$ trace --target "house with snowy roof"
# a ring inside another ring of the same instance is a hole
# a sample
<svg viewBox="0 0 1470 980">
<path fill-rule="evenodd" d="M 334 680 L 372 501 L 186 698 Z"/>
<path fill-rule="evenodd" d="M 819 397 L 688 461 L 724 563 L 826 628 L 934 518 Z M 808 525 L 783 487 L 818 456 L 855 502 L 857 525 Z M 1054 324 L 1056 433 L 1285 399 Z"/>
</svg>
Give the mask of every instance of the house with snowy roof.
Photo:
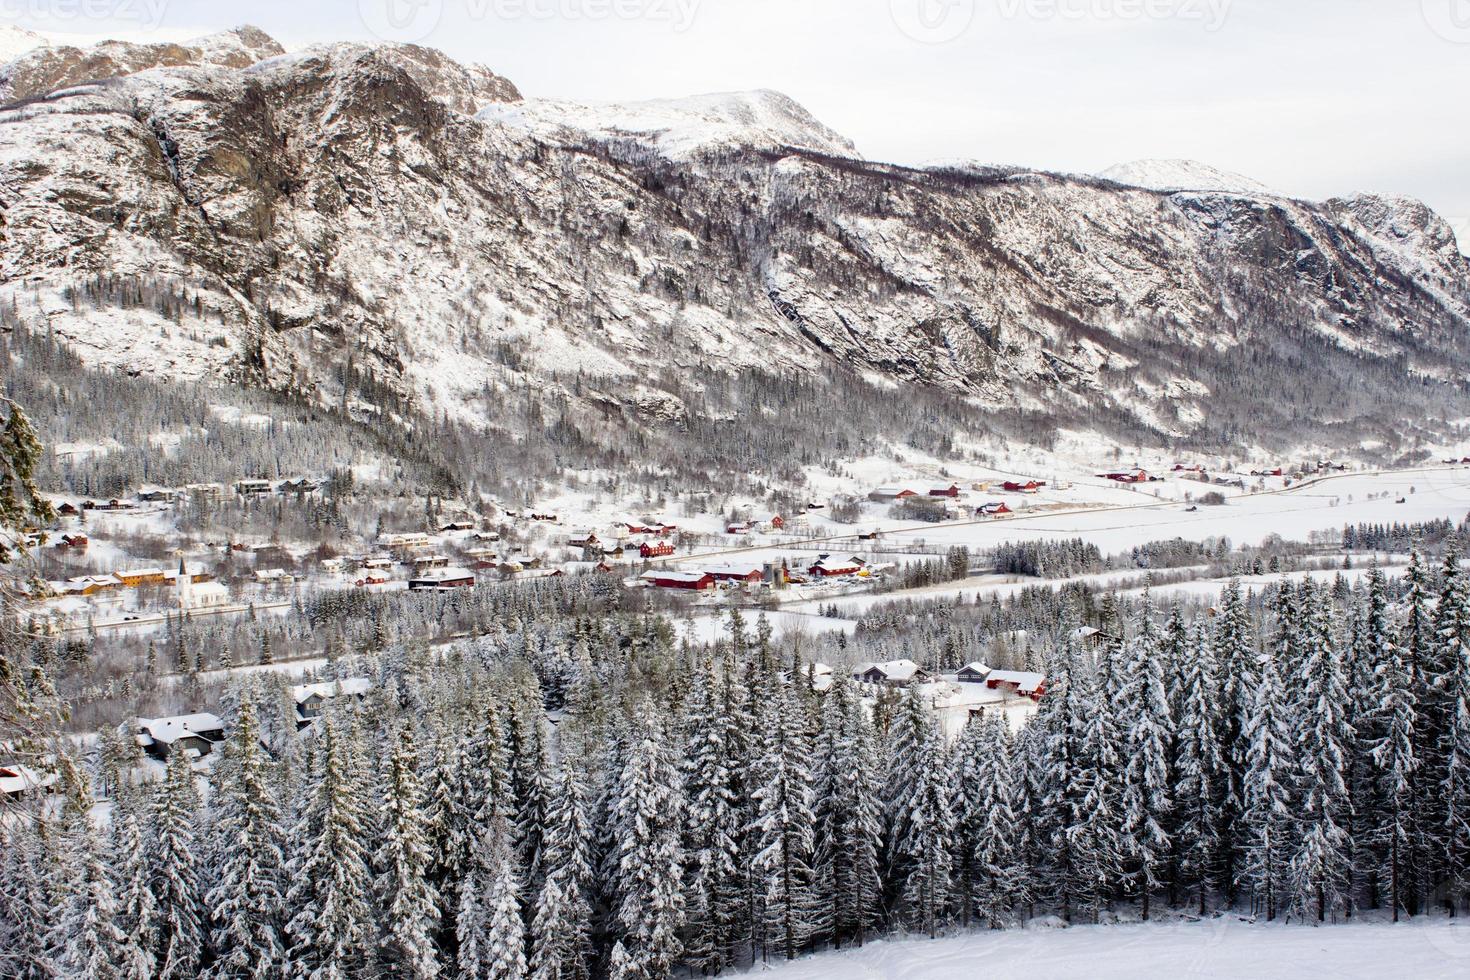
<svg viewBox="0 0 1470 980">
<path fill-rule="evenodd" d="M 989 689 L 1004 691 L 1034 700 L 1039 701 L 1045 693 L 1046 680 L 1045 675 L 1035 672 L 991 671 L 984 682 Z"/>
<path fill-rule="evenodd" d="M 296 706 L 298 728 L 304 728 L 312 724 L 321 714 L 327 703 L 340 697 L 347 697 L 362 700 L 372 688 L 372 680 L 365 678 L 351 678 L 342 680 L 300 685 L 291 688 L 291 694 Z"/>
<path fill-rule="evenodd" d="M 889 686 L 906 686 L 913 683 L 926 681 L 929 677 L 928 673 L 914 661 L 905 659 L 881 663 L 871 663 L 863 665 L 853 672 L 854 679 L 867 684 Z"/>
<path fill-rule="evenodd" d="M 223 722 L 215 714 L 197 713 L 189 715 L 151 719 L 138 718 L 135 724 L 134 735 L 139 746 L 151 757 L 166 761 L 172 752 L 182 750 L 197 758 L 209 755 L 225 736 Z"/>
</svg>

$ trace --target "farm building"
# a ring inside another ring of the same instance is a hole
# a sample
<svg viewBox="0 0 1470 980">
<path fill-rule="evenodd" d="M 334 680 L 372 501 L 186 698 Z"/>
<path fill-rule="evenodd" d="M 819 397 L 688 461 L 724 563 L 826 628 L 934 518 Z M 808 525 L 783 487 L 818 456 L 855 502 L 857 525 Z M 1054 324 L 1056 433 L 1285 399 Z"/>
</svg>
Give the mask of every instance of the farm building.
<svg viewBox="0 0 1470 980">
<path fill-rule="evenodd" d="M 892 501 L 906 499 L 919 496 L 919 492 L 911 488 L 902 486 L 885 486 L 876 489 L 870 493 L 870 499 L 877 501 Z"/>
<path fill-rule="evenodd" d="M 654 571 L 644 574 L 640 579 L 651 587 L 692 591 L 704 591 L 713 587 L 715 579 L 707 572 Z"/>
<path fill-rule="evenodd" d="M 860 560 L 853 558 L 842 559 L 825 556 L 809 567 L 808 571 L 811 576 L 819 578 L 826 578 L 850 576 L 859 574 L 865 566 Z"/>
<path fill-rule="evenodd" d="M 1003 484 L 1003 488 L 1006 492 L 1031 494 L 1036 493 L 1047 485 L 1045 482 L 1034 480 L 1029 480 L 1025 481 L 1008 481 Z"/>
<path fill-rule="evenodd" d="M 928 496 L 935 498 L 944 498 L 957 499 L 962 495 L 963 491 L 960 484 L 951 482 L 933 485 L 929 488 Z"/>
<path fill-rule="evenodd" d="M 987 517 L 997 517 L 1011 514 L 1013 512 L 1005 502 L 993 502 L 979 506 L 976 511 L 976 516 Z"/>
<path fill-rule="evenodd" d="M 468 569 L 444 567 L 417 573 L 408 582 L 408 591 L 450 591 L 462 588 L 473 588 L 476 584 L 475 574 Z"/>
<path fill-rule="evenodd" d="M 716 582 L 741 582 L 757 584 L 765 580 L 765 567 L 761 564 L 732 564 L 706 567 L 704 571 L 710 575 Z"/>
<path fill-rule="evenodd" d="M 1045 692 L 1046 679 L 1043 674 L 1031 672 L 991 671 L 985 682 L 987 687 L 993 690 L 1004 690 L 1039 701 Z"/>
<path fill-rule="evenodd" d="M 675 553 L 675 549 L 672 543 L 664 541 L 646 542 L 639 547 L 640 558 L 647 559 L 669 557 Z"/>
</svg>

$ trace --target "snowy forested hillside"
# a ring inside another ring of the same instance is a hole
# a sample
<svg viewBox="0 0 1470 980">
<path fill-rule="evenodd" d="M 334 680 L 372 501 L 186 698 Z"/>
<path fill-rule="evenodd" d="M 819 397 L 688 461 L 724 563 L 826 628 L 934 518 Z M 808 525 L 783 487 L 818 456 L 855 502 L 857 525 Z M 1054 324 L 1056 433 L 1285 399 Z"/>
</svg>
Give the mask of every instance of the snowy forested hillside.
<svg viewBox="0 0 1470 980">
<path fill-rule="evenodd" d="M 822 380 L 840 366 L 875 382 L 932 386 L 994 411 L 1035 412 L 1129 446 L 1187 440 L 1216 448 L 1246 442 L 1355 449 L 1414 418 L 1428 432 L 1466 415 L 1460 383 L 1470 370 L 1470 270 L 1445 222 L 1414 201 L 1366 197 L 1311 203 L 1275 197 L 1196 167 L 1168 169 L 1165 192 L 1096 179 L 973 166 L 921 169 L 873 163 L 787 98 L 767 92 L 612 106 L 526 100 L 510 81 L 421 47 L 336 44 L 285 54 L 265 35 L 246 29 L 187 45 L 39 49 L 0 70 L 15 102 L 0 111 L 0 311 L 7 321 L 59 338 L 91 365 L 158 379 L 211 380 L 297 392 L 366 420 L 397 412 L 525 436 L 522 421 L 496 408 L 529 388 L 562 400 L 566 426 L 654 430 L 680 420 L 710 374 L 743 370 Z M 1156 166 L 1121 177 L 1158 184 Z"/>
<path fill-rule="evenodd" d="M 43 835 L 15 810 L 0 825 L 0 953 L 9 976 L 213 975 L 214 968 L 343 976 L 666 978 L 689 970 L 717 974 L 902 933 L 913 939 L 973 930 L 1147 919 L 1161 924 L 1128 931 L 997 933 L 928 945 L 886 945 L 795 965 L 780 977 L 961 976 L 1025 952 L 1024 975 L 1064 975 L 1085 956 L 1100 976 L 1118 975 L 1120 945 L 1160 966 L 1183 961 L 1222 975 L 1297 975 L 1284 966 L 1318 946 L 1310 966 L 1337 962 L 1377 940 L 1376 964 L 1443 966 L 1464 934 L 1441 916 L 1470 902 L 1470 581 L 1455 558 L 1463 527 L 1439 567 L 1415 555 L 1402 579 L 1286 583 L 1257 594 L 1231 587 L 1211 605 L 1166 609 L 1074 588 L 1030 590 L 1003 604 L 908 603 L 902 616 L 875 616 L 859 635 L 864 645 L 919 655 L 931 669 L 953 671 L 971 659 L 971 631 L 1044 636 L 1030 664 L 1049 678 L 1038 714 L 1018 731 L 993 712 L 976 716 L 953 741 L 943 734 L 920 683 L 885 688 L 855 683 L 840 640 L 774 639 L 764 625 L 732 616 L 728 638 L 712 649 L 677 644 L 666 620 L 620 611 L 597 577 L 438 599 L 440 615 L 478 619 L 476 638 L 436 651 L 390 640 L 386 607 L 350 597 L 302 609 L 332 641 L 316 680 L 353 682 L 305 718 L 285 676 L 266 670 L 224 672 L 223 743 L 197 765 L 177 746 L 165 765 L 144 758 L 133 726 L 103 727 L 85 779 L 68 751 Z M 181 621 L 158 656 L 202 660 L 195 628 Z M 810 670 L 800 648 L 836 663 L 830 677 Z M 340 636 L 366 627 L 365 654 L 350 654 Z M 1276 924 L 1257 938 L 1230 915 Z M 1195 927 L 1168 924 L 1226 912 Z M 1188 936 L 1206 944 L 1190 959 Z"/>
</svg>

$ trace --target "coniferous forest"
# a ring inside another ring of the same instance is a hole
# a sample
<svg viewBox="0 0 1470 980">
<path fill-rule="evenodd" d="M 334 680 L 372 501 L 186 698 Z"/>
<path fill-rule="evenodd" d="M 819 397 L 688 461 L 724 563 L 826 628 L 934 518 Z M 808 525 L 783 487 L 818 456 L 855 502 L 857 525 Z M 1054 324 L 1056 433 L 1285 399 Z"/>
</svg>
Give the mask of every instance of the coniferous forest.
<svg viewBox="0 0 1470 980">
<path fill-rule="evenodd" d="M 765 621 L 732 613 L 727 639 L 710 647 L 677 643 L 668 621 L 651 613 L 583 618 L 508 606 L 481 639 L 437 652 L 399 645 L 334 662 L 325 676 L 370 676 L 373 688 L 361 701 L 341 696 L 302 731 L 279 678 L 242 674 L 225 695 L 228 736 L 206 778 L 176 751 L 159 779 L 139 780 L 139 751 L 126 733 L 104 734 L 90 751 L 44 739 L 48 699 L 37 677 L 23 683 L 41 750 L 59 754 L 60 792 L 44 804 L 11 809 L 0 826 L 0 948 L 9 977 L 275 977 L 652 978 L 714 974 L 897 933 L 934 937 L 958 928 L 1009 928 L 1040 916 L 1082 923 L 1220 913 L 1334 925 L 1365 913 L 1396 917 L 1467 909 L 1470 898 L 1470 578 L 1453 551 L 1439 559 L 1415 557 L 1404 579 L 1310 580 L 1253 593 L 1231 585 L 1214 604 L 1158 607 L 1150 600 L 1037 588 L 1001 607 L 944 605 L 860 632 L 853 652 L 913 652 L 937 615 L 951 640 L 920 656 L 938 670 L 966 661 L 967 626 L 1054 625 L 1040 663 L 1050 679 L 1038 715 L 1016 731 L 996 714 L 977 713 L 956 739 L 944 736 L 921 687 L 879 690 L 855 683 L 846 664 L 818 683 L 801 638 L 777 641 Z M 1100 628 L 1096 644 L 1071 639 L 1084 620 Z"/>
</svg>

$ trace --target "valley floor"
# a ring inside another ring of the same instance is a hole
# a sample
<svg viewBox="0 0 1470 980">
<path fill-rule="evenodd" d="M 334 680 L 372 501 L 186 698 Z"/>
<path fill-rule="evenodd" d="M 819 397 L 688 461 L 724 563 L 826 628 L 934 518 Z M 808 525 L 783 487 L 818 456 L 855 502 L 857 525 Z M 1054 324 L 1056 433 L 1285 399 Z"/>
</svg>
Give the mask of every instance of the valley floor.
<svg viewBox="0 0 1470 980">
<path fill-rule="evenodd" d="M 1343 980 L 1372 980 L 1396 975 L 1423 980 L 1461 980 L 1470 974 L 1470 919 L 1419 919 L 1403 923 L 1373 922 L 1321 927 L 1248 923 L 1231 916 L 1206 921 L 981 932 L 932 941 L 922 939 L 873 942 L 858 950 L 823 954 L 791 963 L 774 964 L 762 974 L 774 980 L 1069 980 L 1139 980 L 1143 978 L 1234 980 L 1292 980 L 1327 977 Z"/>
</svg>

